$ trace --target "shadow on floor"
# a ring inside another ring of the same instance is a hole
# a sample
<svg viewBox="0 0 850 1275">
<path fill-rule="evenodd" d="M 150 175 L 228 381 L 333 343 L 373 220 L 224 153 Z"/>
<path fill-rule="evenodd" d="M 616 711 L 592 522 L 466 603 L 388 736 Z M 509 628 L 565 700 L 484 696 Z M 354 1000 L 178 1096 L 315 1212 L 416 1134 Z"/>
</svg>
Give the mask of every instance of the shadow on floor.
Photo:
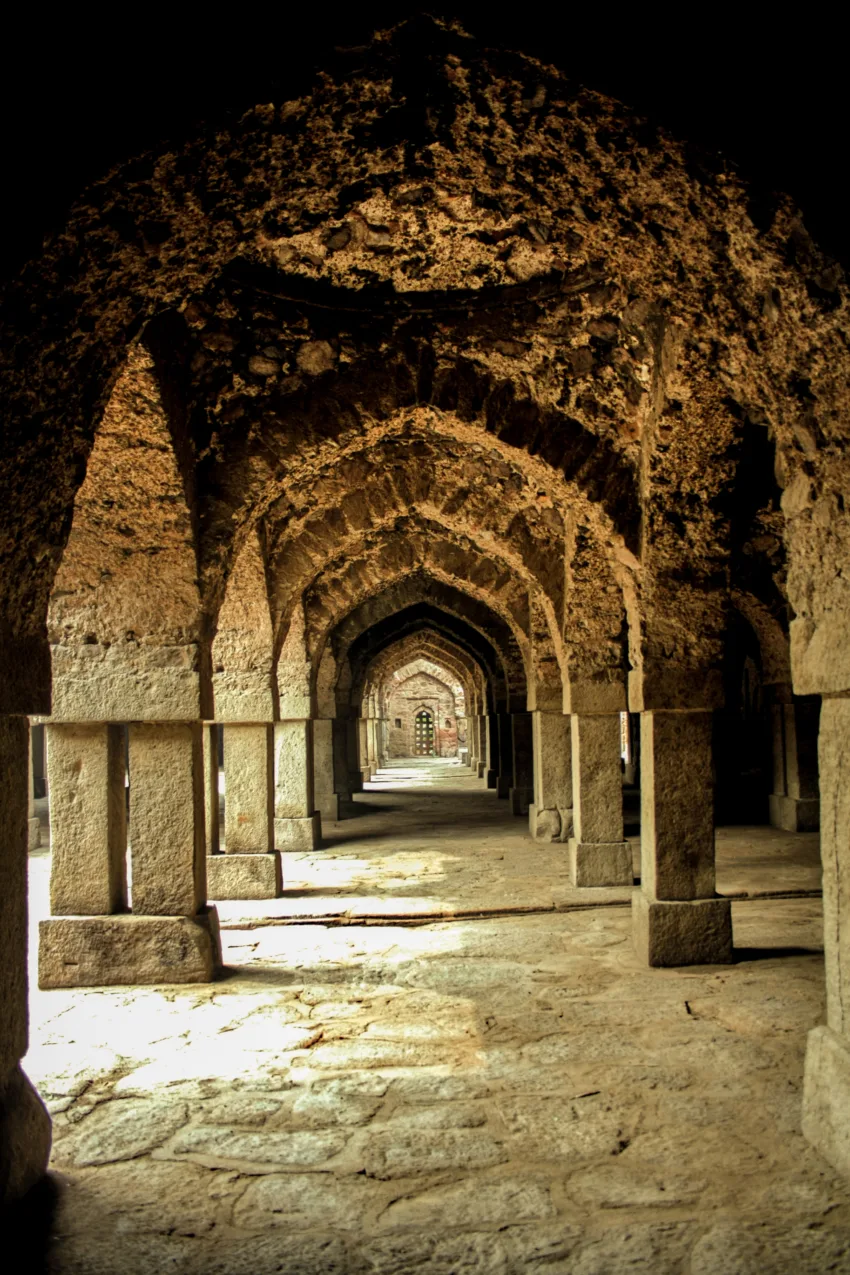
<svg viewBox="0 0 850 1275">
<path fill-rule="evenodd" d="M 823 947 L 779 946 L 758 948 L 734 947 L 733 952 L 733 964 L 760 960 L 777 959 L 788 957 L 811 956 L 822 957 L 824 953 Z"/>
</svg>

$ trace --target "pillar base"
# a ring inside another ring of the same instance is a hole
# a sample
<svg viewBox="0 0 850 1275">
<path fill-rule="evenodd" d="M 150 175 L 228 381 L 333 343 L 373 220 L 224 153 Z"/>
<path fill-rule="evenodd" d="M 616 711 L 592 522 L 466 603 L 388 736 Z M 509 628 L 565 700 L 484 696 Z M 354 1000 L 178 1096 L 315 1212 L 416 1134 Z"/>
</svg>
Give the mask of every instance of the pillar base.
<svg viewBox="0 0 850 1275">
<path fill-rule="evenodd" d="M 477 768 L 477 777 L 480 779 L 485 777 L 486 769 L 486 763 L 482 762 L 479 762 Z"/>
<path fill-rule="evenodd" d="M 826 1026 L 820 1025 L 808 1033 L 805 1067 L 802 1124 L 803 1134 L 829 1162 L 843 1175 L 850 1176 L 850 1048 L 846 1040 Z"/>
<path fill-rule="evenodd" d="M 507 799 L 512 785 L 511 777 L 500 775 L 497 776 L 496 789 L 497 797 L 501 799 Z"/>
<path fill-rule="evenodd" d="M 675 967 L 687 965 L 729 963 L 733 956 L 731 900 L 721 898 L 711 898 L 692 901 L 660 901 L 649 898 L 641 889 L 632 896 L 633 938 L 638 955 L 651 967 Z"/>
<path fill-rule="evenodd" d="M 308 852 L 318 848 L 321 842 L 321 816 L 317 811 L 308 817 L 285 818 L 275 818 L 275 848 L 279 850 Z"/>
<path fill-rule="evenodd" d="M 497 789 L 499 777 L 498 771 L 491 770 L 487 770 L 486 775 L 487 789 Z"/>
<path fill-rule="evenodd" d="M 569 848 L 570 877 L 573 885 L 579 887 L 632 886 L 634 882 L 631 845 L 626 841 L 607 843 L 580 842 L 570 837 Z"/>
<path fill-rule="evenodd" d="M 280 897 L 282 893 L 282 872 L 280 851 L 274 851 L 269 853 L 225 853 L 208 856 L 207 867 L 208 897 L 213 900 L 256 900 Z"/>
<path fill-rule="evenodd" d="M 769 799 L 769 819 L 771 826 L 778 829 L 795 832 L 800 831 L 817 831 L 820 826 L 819 809 L 820 805 L 819 798 L 800 799 L 778 794 L 770 794 Z"/>
<path fill-rule="evenodd" d="M 41 843 L 41 826 L 39 817 L 33 817 L 28 820 L 28 850 L 31 851 L 40 847 Z"/>
<path fill-rule="evenodd" d="M 46 1173 L 51 1146 L 51 1120 L 41 1098 L 19 1066 L 15 1066 L 0 1089 L 0 1207 L 20 1200 Z"/>
<path fill-rule="evenodd" d="M 571 809 L 565 809 L 549 808 L 539 809 L 535 803 L 531 803 L 528 810 L 530 835 L 537 840 L 545 842 L 566 842 L 571 838 L 573 830 L 573 817 Z"/>
<path fill-rule="evenodd" d="M 136 915 L 130 914 L 93 917 L 55 917 L 39 922 L 39 987 L 43 989 L 130 984 L 179 984 L 211 981 L 222 964 L 217 911 L 213 906 L 193 917 Z"/>
<path fill-rule="evenodd" d="M 340 802 L 346 799 L 335 793 L 330 797 L 324 798 L 316 813 L 318 813 L 323 823 L 335 823 L 339 821 L 340 817 Z"/>
<path fill-rule="evenodd" d="M 511 812 L 514 816 L 523 816 L 528 814 L 533 793 L 531 789 L 525 788 L 512 787 L 509 791 L 509 797 Z"/>
</svg>

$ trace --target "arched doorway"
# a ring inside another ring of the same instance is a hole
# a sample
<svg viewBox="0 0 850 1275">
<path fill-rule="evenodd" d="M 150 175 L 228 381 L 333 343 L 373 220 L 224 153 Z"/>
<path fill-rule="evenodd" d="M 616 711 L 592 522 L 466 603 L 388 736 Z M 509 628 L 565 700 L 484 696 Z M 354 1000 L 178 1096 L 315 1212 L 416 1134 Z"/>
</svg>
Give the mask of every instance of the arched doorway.
<svg viewBox="0 0 850 1275">
<path fill-rule="evenodd" d="M 435 755 L 434 738 L 434 724 L 432 714 L 427 710 L 422 709 L 416 715 L 414 737 L 414 755 L 419 756 L 431 756 Z"/>
</svg>

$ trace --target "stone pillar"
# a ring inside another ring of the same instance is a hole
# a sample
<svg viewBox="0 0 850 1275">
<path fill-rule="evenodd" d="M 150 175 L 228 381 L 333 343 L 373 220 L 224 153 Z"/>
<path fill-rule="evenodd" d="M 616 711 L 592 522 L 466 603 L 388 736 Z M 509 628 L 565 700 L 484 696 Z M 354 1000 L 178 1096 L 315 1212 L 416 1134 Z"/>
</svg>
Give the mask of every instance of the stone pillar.
<svg viewBox="0 0 850 1275">
<path fill-rule="evenodd" d="M 313 721 L 313 750 L 314 796 L 316 810 L 320 814 L 323 825 L 334 823 L 339 820 L 339 800 L 335 784 L 334 737 L 336 723 L 334 719 L 321 718 Z"/>
<path fill-rule="evenodd" d="M 487 769 L 488 741 L 488 718 L 486 714 L 480 714 L 477 719 L 478 727 L 478 750 L 477 754 L 478 760 L 477 777 L 481 779 L 486 777 Z"/>
<path fill-rule="evenodd" d="M 531 835 L 537 840 L 565 842 L 572 836 L 573 826 L 571 721 L 569 716 L 559 712 L 535 711 L 532 716 L 533 772 L 534 786 L 533 801 L 529 808 L 529 827 Z"/>
<path fill-rule="evenodd" d="M 528 712 L 511 714 L 512 748 L 512 774 L 513 782 L 509 796 L 512 814 L 519 816 L 527 816 L 533 797 L 533 759 L 532 714 Z"/>
<path fill-rule="evenodd" d="M 50 907 L 52 915 L 98 916 L 127 911 L 126 859 L 127 840 L 125 782 L 125 752 L 123 728 L 117 725 L 52 723 L 46 727 L 51 841 Z"/>
<path fill-rule="evenodd" d="M 23 716 L 0 716 L 0 919 L 0 931 L 4 943 L 3 960 L 0 969 L 0 1207 L 18 1201 L 46 1172 L 51 1142 L 51 1122 L 43 1103 L 19 1065 L 28 1048 L 27 965 L 27 839 L 28 793 L 27 770 L 29 721 Z"/>
<path fill-rule="evenodd" d="M 814 1028 L 808 1035 L 805 1069 L 803 1112 L 803 1133 L 838 1171 L 850 1176 L 850 783 L 850 697 L 824 697 L 821 708 L 819 745 L 821 820 L 821 851 L 823 871 L 824 939 L 826 974 L 826 1024 Z"/>
<path fill-rule="evenodd" d="M 496 787 L 497 797 L 507 799 L 513 784 L 513 741 L 511 723 L 511 715 L 507 713 L 498 713 L 498 775 Z"/>
<path fill-rule="evenodd" d="M 467 754 L 466 763 L 473 774 L 477 776 L 478 764 L 478 716 L 473 714 L 467 714 L 466 721 Z"/>
<path fill-rule="evenodd" d="M 371 781 L 371 772 L 369 748 L 368 720 L 360 717 L 357 721 L 357 732 L 358 754 L 361 785 Z"/>
<path fill-rule="evenodd" d="M 641 888 L 633 897 L 633 922 L 637 953 L 653 967 L 728 962 L 732 957 L 731 903 L 715 895 L 712 756 L 712 715 L 710 711 L 663 711 L 643 711 L 641 718 Z"/>
<path fill-rule="evenodd" d="M 276 723 L 274 729 L 274 782 L 275 786 L 274 809 L 275 844 L 277 848 L 292 851 L 313 851 L 321 843 L 321 816 L 315 809 L 314 798 L 312 721 L 305 719 L 294 719 Z"/>
<path fill-rule="evenodd" d="M 282 876 L 280 854 L 274 847 L 274 777 L 273 726 L 268 723 L 235 723 L 224 726 L 225 821 L 224 854 L 212 855 L 207 864 L 210 897 L 216 899 L 257 899 L 278 897 L 282 892 Z"/>
<path fill-rule="evenodd" d="M 817 758 L 820 700 L 818 696 L 793 696 L 789 686 L 776 686 L 772 708 L 774 778 L 773 791 L 769 799 L 770 824 L 777 828 L 789 831 L 816 831 L 819 826 L 818 762 Z"/>
<path fill-rule="evenodd" d="M 569 842 L 570 871 L 572 883 L 577 886 L 604 886 L 633 885 L 632 850 L 623 835 L 622 784 L 620 761 L 620 713 L 588 714 L 572 713 L 571 720 L 572 776 L 574 833 Z"/>
<path fill-rule="evenodd" d="M 131 891 L 132 915 L 54 916 L 40 924 L 39 983 L 42 987 L 90 986 L 129 983 L 181 983 L 210 981 L 221 962 L 216 909 L 206 907 L 206 864 L 204 826 L 204 793 L 200 723 L 171 722 L 163 723 L 133 723 L 129 727 Z M 51 788 L 55 793 L 56 776 L 50 774 Z"/>
<path fill-rule="evenodd" d="M 220 852 L 220 809 L 219 776 L 220 763 L 219 750 L 219 726 L 215 723 L 204 723 L 202 730 L 206 850 L 209 857 Z"/>
<path fill-rule="evenodd" d="M 488 767 L 486 776 L 488 788 L 497 789 L 499 773 L 499 715 L 495 713 L 489 713 L 487 719 L 487 757 Z"/>
<path fill-rule="evenodd" d="M 41 841 L 41 834 L 40 821 L 35 810 L 35 801 L 32 738 L 32 726 L 28 733 L 28 849 L 32 851 L 40 847 Z"/>
</svg>

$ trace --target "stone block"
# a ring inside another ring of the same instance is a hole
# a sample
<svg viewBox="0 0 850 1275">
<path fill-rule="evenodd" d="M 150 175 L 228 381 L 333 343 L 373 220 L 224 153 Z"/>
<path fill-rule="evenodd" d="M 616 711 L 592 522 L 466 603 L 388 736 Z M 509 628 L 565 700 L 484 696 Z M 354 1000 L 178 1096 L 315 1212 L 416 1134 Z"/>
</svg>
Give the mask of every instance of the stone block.
<svg viewBox="0 0 850 1275">
<path fill-rule="evenodd" d="M 278 850 L 309 852 L 319 847 L 321 842 L 321 815 L 315 811 L 312 815 L 302 818 L 275 818 L 275 845 Z"/>
<path fill-rule="evenodd" d="M 132 722 L 129 727 L 130 789 L 130 837 L 132 872 L 132 904 L 135 914 L 143 916 L 161 915 L 194 917 L 206 901 L 203 765 L 200 724 L 164 723 L 152 724 Z"/>
<path fill-rule="evenodd" d="M 698 964 L 730 963 L 733 956 L 731 900 L 719 898 L 701 899 L 693 901 L 657 901 L 641 890 L 634 893 L 632 901 L 633 936 L 637 954 L 651 967 L 673 967 Z"/>
<path fill-rule="evenodd" d="M 511 813 L 515 816 L 523 816 L 528 814 L 533 794 L 532 790 L 528 788 L 511 787 L 509 794 L 509 798 Z"/>
<path fill-rule="evenodd" d="M 802 1127 L 804 1135 L 829 1162 L 843 1175 L 850 1176 L 850 1047 L 847 1041 L 828 1027 L 821 1025 L 813 1029 L 808 1036 L 805 1064 Z"/>
<path fill-rule="evenodd" d="M 274 789 L 273 752 L 273 726 L 261 723 L 241 723 L 224 726 L 225 824 L 225 849 L 228 854 L 236 852 L 252 854 L 266 853 L 273 848 Z"/>
<path fill-rule="evenodd" d="M 52 858 L 50 888 L 51 912 L 56 915 L 103 915 L 126 908 L 126 816 L 124 737 L 120 727 L 104 724 L 52 724 L 47 725 L 47 768 L 49 784 Z"/>
<path fill-rule="evenodd" d="M 772 827 L 790 832 L 817 831 L 820 825 L 820 798 L 809 798 L 801 799 L 779 794 L 771 794 L 769 798 L 769 820 Z"/>
<path fill-rule="evenodd" d="M 208 908 L 194 917 L 121 915 L 98 917 L 54 917 L 40 922 L 38 970 L 40 988 L 148 984 L 178 984 L 210 981 L 221 966 L 221 953 L 216 908 Z"/>
<path fill-rule="evenodd" d="M 603 843 L 581 842 L 571 837 L 568 850 L 571 882 L 576 887 L 631 886 L 634 881 L 631 846 L 625 841 Z"/>
<path fill-rule="evenodd" d="M 282 894 L 282 873 L 280 852 L 274 851 L 268 853 L 246 854 L 247 853 L 209 855 L 207 862 L 208 897 L 213 900 L 250 900 L 276 898 Z"/>
</svg>

